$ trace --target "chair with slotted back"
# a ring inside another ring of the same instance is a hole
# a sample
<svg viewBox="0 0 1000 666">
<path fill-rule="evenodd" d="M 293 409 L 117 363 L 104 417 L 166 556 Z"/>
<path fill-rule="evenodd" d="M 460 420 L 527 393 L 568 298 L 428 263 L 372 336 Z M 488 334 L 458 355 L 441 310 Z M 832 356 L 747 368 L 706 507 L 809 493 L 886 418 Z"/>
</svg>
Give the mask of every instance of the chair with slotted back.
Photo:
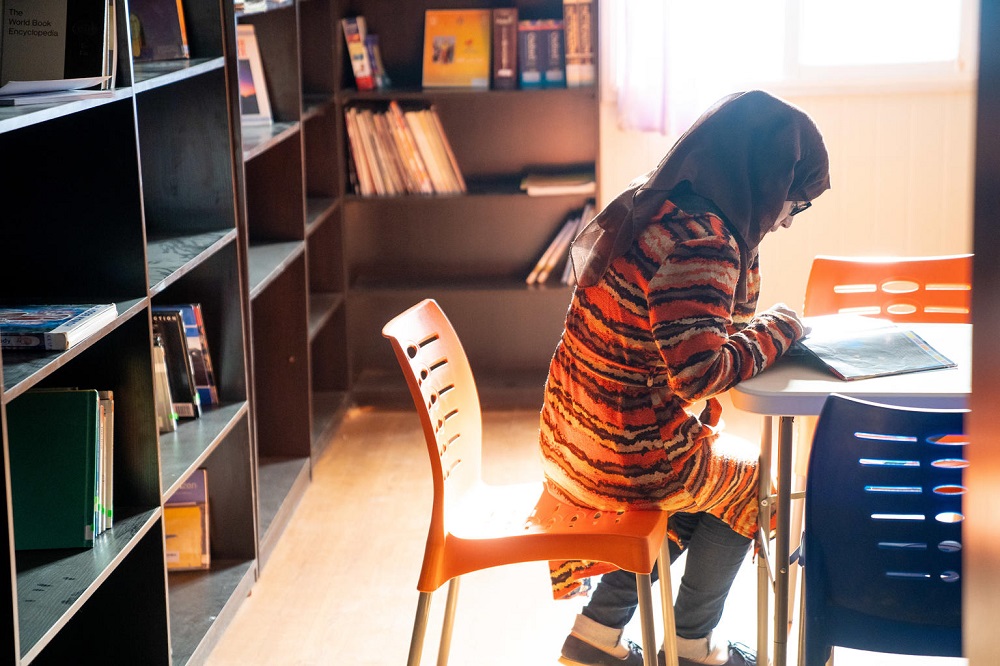
<svg viewBox="0 0 1000 666">
<path fill-rule="evenodd" d="M 902 323 L 969 323 L 970 317 L 972 254 L 955 255 L 879 258 L 820 256 L 814 258 L 807 284 L 803 314 L 810 317 L 841 312 L 875 316 Z"/>
<path fill-rule="evenodd" d="M 805 666 L 823 666 L 834 646 L 881 652 L 914 655 L 961 656 L 962 524 L 963 469 L 967 466 L 963 422 L 965 410 L 927 410 L 890 406 L 833 394 L 827 399 L 819 418 L 809 464 L 803 544 L 805 583 L 803 621 Z"/>
<path fill-rule="evenodd" d="M 666 539 L 668 513 L 660 511 L 601 511 L 572 505 L 548 493 L 542 481 L 502 485 L 486 484 L 482 477 L 482 414 L 474 377 L 458 335 L 435 300 L 426 299 L 393 318 L 383 327 L 403 372 L 421 422 L 433 479 L 433 506 L 418 587 L 420 593 L 407 664 L 415 666 L 421 659 L 432 593 L 448 581 L 449 585 L 437 664 L 447 664 L 461 575 L 492 567 L 529 561 L 580 560 L 607 562 L 636 573 L 645 665 L 655 666 L 657 657 L 650 575 L 658 557 L 667 565 L 659 567 L 667 664 L 677 664 L 668 551 Z"/>
</svg>

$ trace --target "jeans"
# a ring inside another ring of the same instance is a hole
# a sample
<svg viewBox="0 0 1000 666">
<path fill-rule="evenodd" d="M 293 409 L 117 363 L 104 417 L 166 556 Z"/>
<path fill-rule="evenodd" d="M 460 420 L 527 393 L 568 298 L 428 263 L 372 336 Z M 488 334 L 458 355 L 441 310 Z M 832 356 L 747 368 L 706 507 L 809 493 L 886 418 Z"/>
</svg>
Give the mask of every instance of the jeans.
<svg viewBox="0 0 1000 666">
<path fill-rule="evenodd" d="M 677 513 L 670 516 L 669 525 L 675 531 L 688 552 L 685 568 L 674 604 L 677 636 L 693 639 L 705 637 L 716 627 L 721 618 L 726 598 L 750 546 L 752 540 L 736 533 L 729 525 L 712 515 L 705 513 Z M 603 625 L 622 630 L 635 613 L 638 604 L 635 574 L 622 570 L 617 570 L 602 576 L 582 614 Z M 671 563 L 681 554 L 682 550 L 671 540 L 669 544 Z M 656 581 L 659 575 L 654 567 L 651 580 Z"/>
</svg>

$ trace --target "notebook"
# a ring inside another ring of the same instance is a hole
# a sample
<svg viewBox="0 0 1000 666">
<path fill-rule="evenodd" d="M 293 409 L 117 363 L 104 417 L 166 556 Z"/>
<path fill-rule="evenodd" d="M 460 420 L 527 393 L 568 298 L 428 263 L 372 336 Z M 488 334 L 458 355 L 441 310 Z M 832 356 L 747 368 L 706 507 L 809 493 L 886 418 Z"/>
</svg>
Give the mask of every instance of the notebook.
<svg viewBox="0 0 1000 666">
<path fill-rule="evenodd" d="M 818 317 L 805 318 L 804 322 L 812 329 L 807 336 L 794 343 L 793 350 L 817 358 L 825 368 L 838 378 L 847 381 L 954 367 L 955 363 L 936 350 L 914 331 L 887 320 L 853 315 L 826 315 Z"/>
</svg>

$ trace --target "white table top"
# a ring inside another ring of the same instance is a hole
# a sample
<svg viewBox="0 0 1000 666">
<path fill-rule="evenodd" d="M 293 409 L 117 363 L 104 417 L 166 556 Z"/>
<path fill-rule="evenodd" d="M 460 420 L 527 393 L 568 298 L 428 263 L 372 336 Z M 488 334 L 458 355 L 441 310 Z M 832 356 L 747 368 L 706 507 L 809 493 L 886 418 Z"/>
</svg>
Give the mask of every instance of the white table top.
<svg viewBox="0 0 1000 666">
<path fill-rule="evenodd" d="M 827 396 L 836 393 L 877 402 L 921 408 L 954 409 L 966 408 L 971 386 L 971 324 L 912 324 L 904 326 L 913 330 L 941 353 L 956 363 L 957 367 L 852 381 L 840 380 L 804 357 L 785 357 L 756 377 L 738 384 L 730 393 L 734 406 L 747 412 L 776 416 L 818 415 Z"/>
</svg>

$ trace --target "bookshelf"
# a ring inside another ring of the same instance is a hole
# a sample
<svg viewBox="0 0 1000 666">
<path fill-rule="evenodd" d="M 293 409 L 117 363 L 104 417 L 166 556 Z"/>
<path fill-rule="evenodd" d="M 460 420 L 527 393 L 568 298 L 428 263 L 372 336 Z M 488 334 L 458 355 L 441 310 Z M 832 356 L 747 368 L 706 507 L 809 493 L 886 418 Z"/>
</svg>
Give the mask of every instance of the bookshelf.
<svg viewBox="0 0 1000 666">
<path fill-rule="evenodd" d="M 334 85 L 332 16 L 336 5 L 330 0 L 274 0 L 237 14 L 237 23 L 253 25 L 258 40 L 274 122 L 271 126 L 243 125 L 241 148 L 245 186 L 252 350 L 251 359 L 255 410 L 259 556 L 262 568 L 309 482 L 311 465 L 347 404 L 344 288 L 341 272 L 340 171 L 336 140 L 337 124 L 333 104 Z"/>
<path fill-rule="evenodd" d="M 335 100 L 338 122 L 343 123 L 344 107 L 399 100 L 401 104 L 433 104 L 469 187 L 466 194 L 365 197 L 354 194 L 347 177 L 342 179 L 343 266 L 346 303 L 348 370 L 352 395 L 357 402 L 377 404 L 406 397 L 395 360 L 379 331 L 389 318 L 427 296 L 441 302 L 462 338 L 486 404 L 539 404 L 548 364 L 559 337 L 572 290 L 554 281 L 534 288 L 525 284 L 525 278 L 570 211 L 582 208 L 588 195 L 529 197 L 519 190 L 520 178 L 529 170 L 597 169 L 599 101 L 596 87 L 530 90 L 421 89 L 424 13 L 425 9 L 485 8 L 516 4 L 521 19 L 562 18 L 563 0 L 532 0 L 504 3 L 477 0 L 442 0 L 387 4 L 378 0 L 357 0 L 339 5 L 339 16 L 364 15 L 370 32 L 377 34 L 392 89 L 377 91 L 356 91 L 342 33 L 338 32 L 341 55 Z M 346 164 L 349 152 L 344 131 L 339 132 L 339 153 Z"/>
<path fill-rule="evenodd" d="M 118 317 L 86 340 L 64 352 L 29 353 L 0 350 L 0 419 L 28 389 L 73 386 L 111 389 L 114 395 L 114 526 L 96 537 L 94 549 L 15 551 L 9 469 L 5 469 L 3 532 L 9 544 L 0 559 L 8 571 L 0 599 L 0 664 L 71 664 L 101 636 L 101 657 L 114 663 L 181 664 L 202 661 L 252 585 L 257 573 L 252 412 L 248 387 L 248 295 L 241 213 L 238 115 L 233 112 L 236 90 L 229 63 L 233 58 L 235 17 L 231 1 L 184 3 L 191 59 L 166 63 L 132 63 L 126 2 L 117 1 L 117 89 L 112 97 L 51 105 L 4 108 L 0 113 L 0 150 L 9 164 L 0 189 L 7 206 L 0 235 L 6 277 L 5 302 L 114 302 Z M 196 420 L 182 422 L 175 432 L 159 436 L 155 422 L 150 307 L 175 302 L 200 302 L 203 308 L 221 401 Z M 211 569 L 181 574 L 166 573 L 162 506 L 196 468 L 207 468 L 212 516 Z"/>
</svg>

